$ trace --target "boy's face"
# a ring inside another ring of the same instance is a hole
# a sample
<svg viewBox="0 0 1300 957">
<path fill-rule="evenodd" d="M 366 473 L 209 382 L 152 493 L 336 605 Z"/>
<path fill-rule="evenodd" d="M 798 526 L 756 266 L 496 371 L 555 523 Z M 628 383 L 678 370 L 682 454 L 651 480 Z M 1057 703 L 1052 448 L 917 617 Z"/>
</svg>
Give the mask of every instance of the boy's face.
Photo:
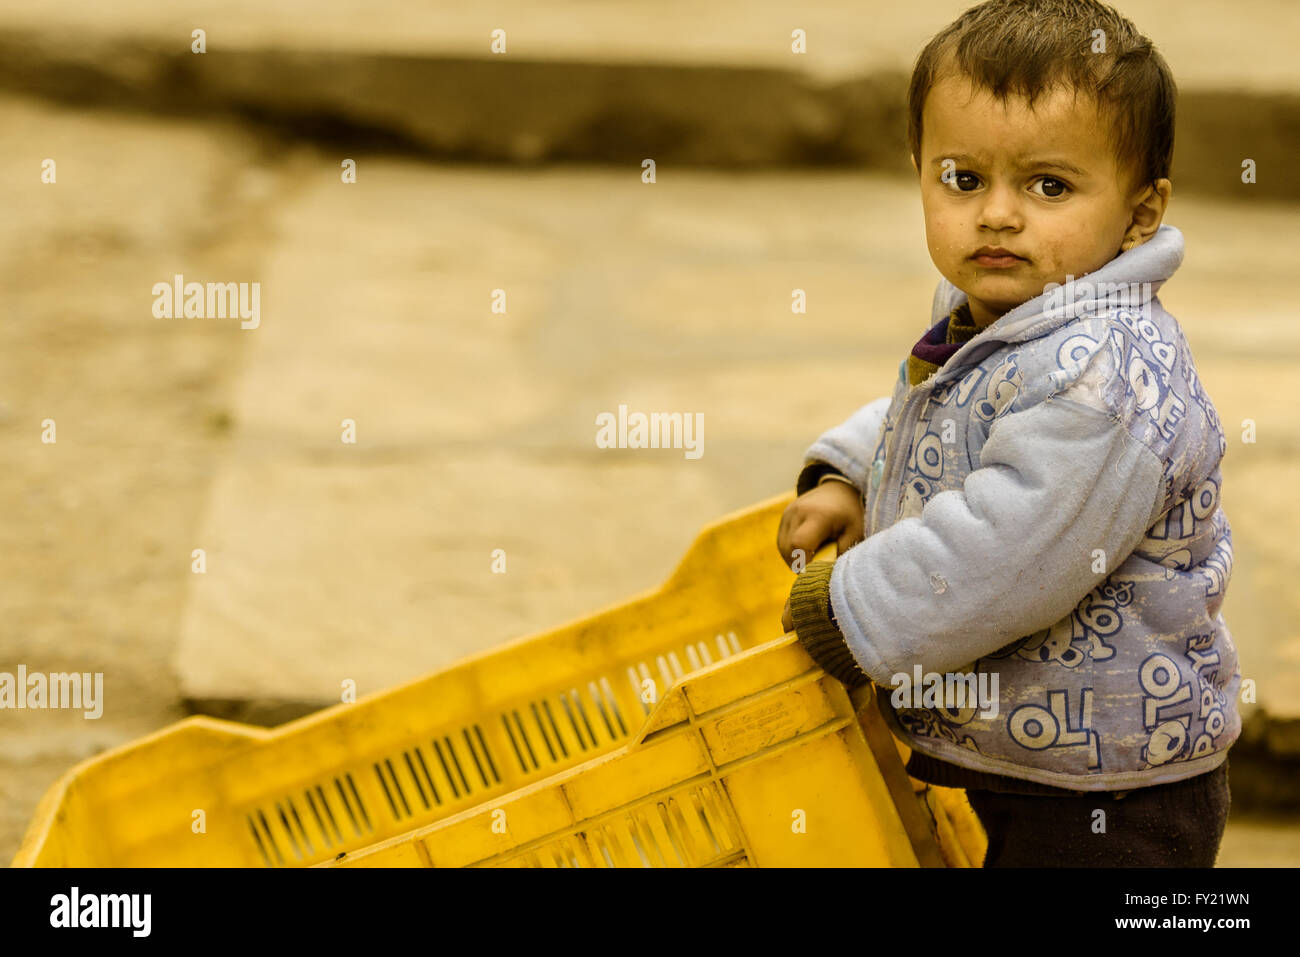
<svg viewBox="0 0 1300 957">
<path fill-rule="evenodd" d="M 1039 98 L 1032 112 L 1023 98 L 1012 96 L 1005 106 L 987 91 L 974 89 L 967 78 L 948 76 L 933 86 L 923 107 L 921 157 L 913 157 L 919 172 L 929 254 L 944 277 L 967 294 L 975 324 L 984 326 L 1026 301 L 1043 294 L 1046 283 L 1064 283 L 1067 273 L 1078 278 L 1099 268 L 1118 255 L 1143 189 L 1124 194 L 1132 175 L 1121 169 L 1110 145 L 1109 132 L 1090 98 L 1062 88 Z M 1002 247 L 1020 259 L 978 258 L 975 253 L 985 247 Z"/>
</svg>

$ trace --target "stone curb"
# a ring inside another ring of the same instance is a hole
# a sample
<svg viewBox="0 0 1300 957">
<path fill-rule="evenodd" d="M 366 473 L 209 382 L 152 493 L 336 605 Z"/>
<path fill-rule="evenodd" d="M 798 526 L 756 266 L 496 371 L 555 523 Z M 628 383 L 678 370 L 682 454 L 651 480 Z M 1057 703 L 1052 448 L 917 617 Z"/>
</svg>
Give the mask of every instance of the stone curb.
<svg viewBox="0 0 1300 957">
<path fill-rule="evenodd" d="M 906 152 L 905 73 L 875 72 L 848 81 L 821 83 L 795 70 L 644 63 L 607 63 L 500 58 L 247 48 L 196 55 L 149 39 L 78 37 L 76 41 L 35 31 L 0 29 L 0 87 L 61 102 L 189 116 L 232 115 L 295 136 L 339 145 L 415 153 L 446 161 L 522 164 L 573 162 L 677 164 L 728 168 L 852 166 L 912 175 Z M 1174 181 L 1177 190 L 1266 202 L 1300 199 L 1300 183 L 1281 173 L 1300 149 L 1300 95 L 1184 89 L 1180 96 Z M 1256 161 L 1259 181 L 1253 188 L 1241 184 L 1242 161 Z"/>
</svg>

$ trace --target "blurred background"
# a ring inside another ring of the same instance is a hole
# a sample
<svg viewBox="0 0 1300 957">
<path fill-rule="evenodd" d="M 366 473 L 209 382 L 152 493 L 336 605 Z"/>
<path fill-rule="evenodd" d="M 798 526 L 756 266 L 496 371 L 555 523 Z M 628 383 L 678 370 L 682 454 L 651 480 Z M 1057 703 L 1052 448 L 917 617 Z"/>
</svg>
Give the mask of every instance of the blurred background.
<svg viewBox="0 0 1300 957">
<path fill-rule="evenodd" d="M 898 363 L 926 327 L 935 282 L 905 145 L 904 89 L 916 52 L 968 2 L 873 0 L 575 0 L 417 3 L 413 0 L 48 2 L 0 10 L 0 458 L 0 670 L 104 672 L 104 712 L 0 711 L 0 860 L 10 860 L 41 794 L 74 763 L 198 712 L 271 725 L 337 702 L 345 679 L 364 695 L 658 586 L 705 523 L 792 488 L 805 448 L 825 429 L 891 388 Z M 1287 400 L 1300 386 L 1300 307 L 1293 296 L 1300 184 L 1290 173 L 1300 146 L 1300 6 L 1286 0 L 1121 0 L 1115 5 L 1160 46 L 1181 85 L 1171 222 L 1187 237 L 1187 258 L 1160 298 L 1182 324 L 1229 438 L 1223 498 L 1237 551 L 1224 613 L 1258 693 L 1231 757 L 1233 810 L 1220 865 L 1300 864 L 1300 524 L 1291 491 L 1300 458 L 1300 420 Z M 703 415 L 703 455 L 596 447 L 595 416 L 619 409 Z M 155 318 L 153 285 L 183 281 L 260 284 L 258 328 L 227 318 Z M 505 550 L 508 574 L 490 574 L 493 549 Z M 791 313 L 793 289 L 806 291 L 807 314 Z M 1243 160 L 1256 161 L 1257 183 L 1242 183 Z M 791 52 L 794 30 L 806 32 L 806 53 Z M 356 443 L 341 442 L 344 419 L 355 422 Z"/>
</svg>

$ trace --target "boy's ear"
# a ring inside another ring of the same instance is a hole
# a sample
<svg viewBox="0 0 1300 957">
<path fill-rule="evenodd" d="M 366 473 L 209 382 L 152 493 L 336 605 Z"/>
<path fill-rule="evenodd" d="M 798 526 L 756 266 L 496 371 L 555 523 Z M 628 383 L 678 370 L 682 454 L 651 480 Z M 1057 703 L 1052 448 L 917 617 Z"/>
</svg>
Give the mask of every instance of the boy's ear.
<svg viewBox="0 0 1300 957">
<path fill-rule="evenodd" d="M 917 159 L 915 154 L 911 153 L 909 156 L 914 169 L 919 176 L 919 167 Z"/>
</svg>

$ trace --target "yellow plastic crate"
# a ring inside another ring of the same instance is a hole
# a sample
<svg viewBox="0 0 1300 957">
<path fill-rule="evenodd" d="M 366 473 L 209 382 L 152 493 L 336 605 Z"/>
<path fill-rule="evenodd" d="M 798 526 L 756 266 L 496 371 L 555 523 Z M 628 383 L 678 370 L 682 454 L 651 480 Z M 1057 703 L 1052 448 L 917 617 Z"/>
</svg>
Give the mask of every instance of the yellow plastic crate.
<svg viewBox="0 0 1300 957">
<path fill-rule="evenodd" d="M 780 496 L 707 526 L 664 586 L 562 627 L 509 643 L 404 685 L 267 730 L 199 716 L 76 765 L 43 796 L 14 866 L 576 865 L 581 866 L 839 865 L 978 866 L 984 855 L 984 834 L 961 791 L 920 785 L 902 770 L 906 751 L 885 728 L 870 685 L 849 694 L 811 660 L 793 635 L 774 636 L 792 577 L 773 548 L 777 520 L 791 497 Z"/>
</svg>

